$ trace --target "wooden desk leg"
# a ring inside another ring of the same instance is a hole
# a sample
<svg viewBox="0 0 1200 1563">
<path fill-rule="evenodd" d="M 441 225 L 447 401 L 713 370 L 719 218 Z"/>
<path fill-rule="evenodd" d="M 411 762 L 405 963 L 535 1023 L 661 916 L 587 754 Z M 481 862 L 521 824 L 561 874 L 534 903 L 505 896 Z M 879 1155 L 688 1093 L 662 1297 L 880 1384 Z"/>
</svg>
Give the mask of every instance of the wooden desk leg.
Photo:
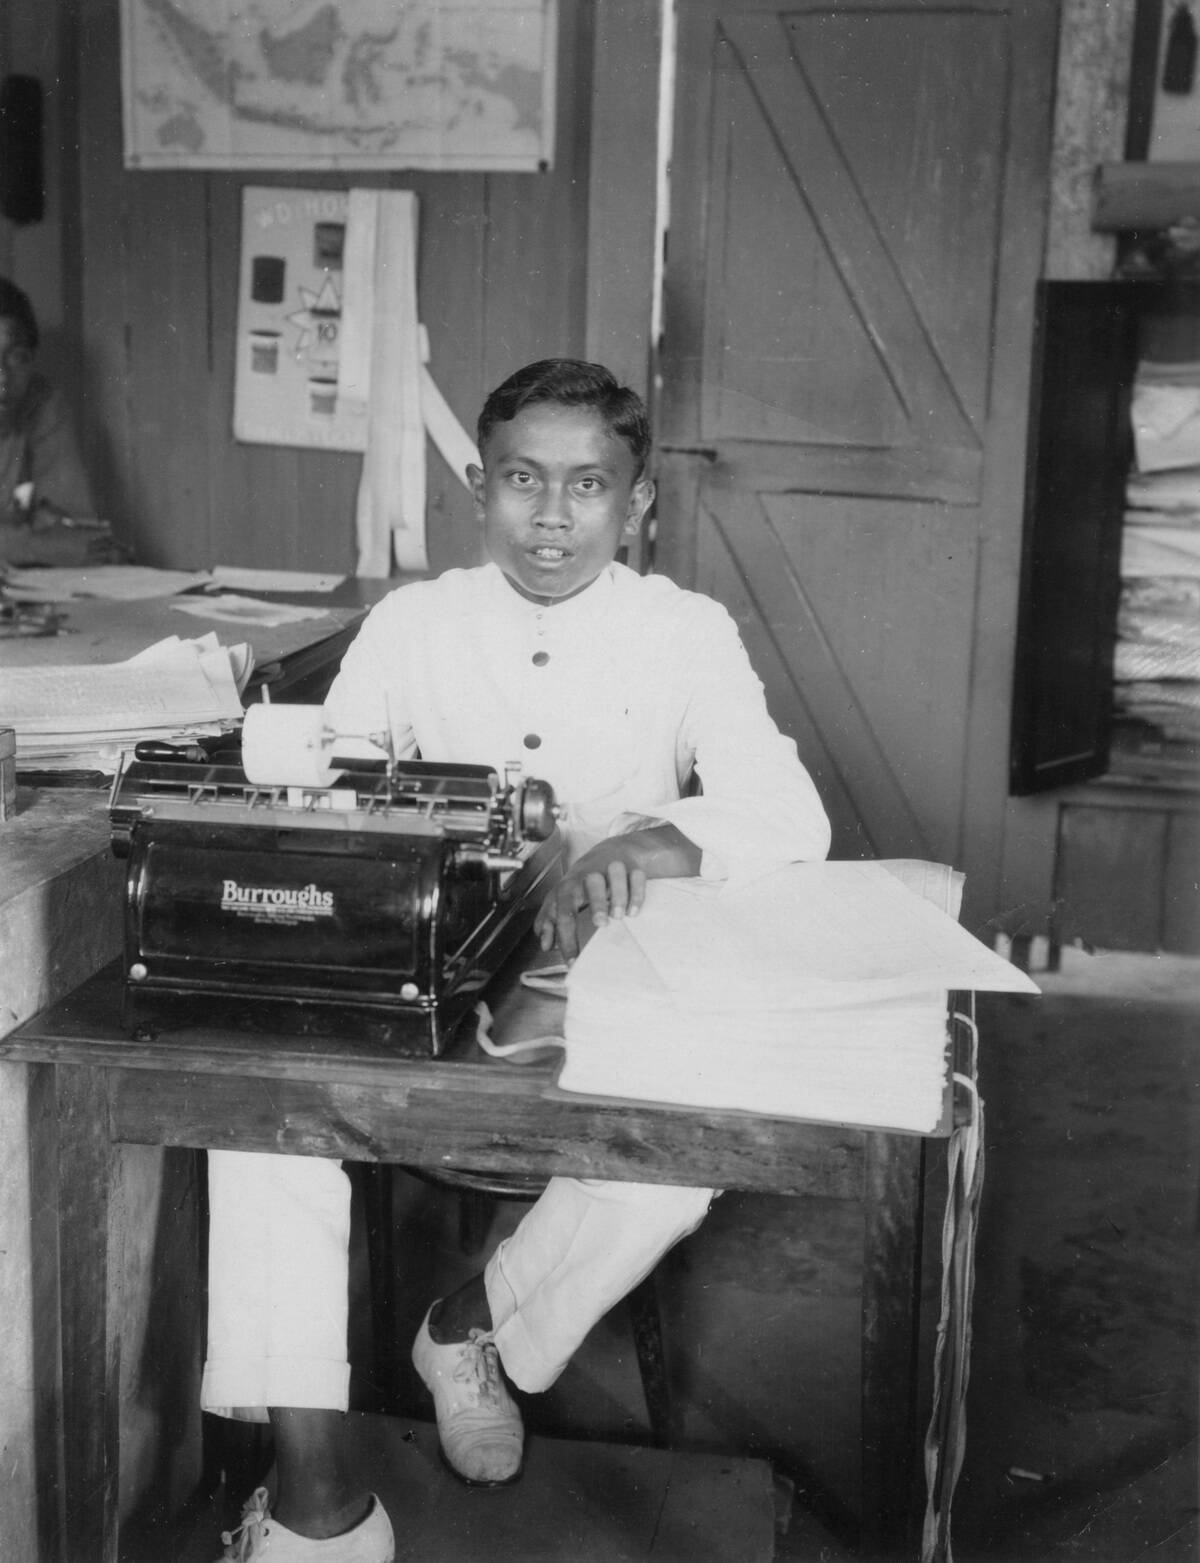
<svg viewBox="0 0 1200 1563">
<path fill-rule="evenodd" d="M 863 1541 L 878 1548 L 901 1548 L 908 1538 L 916 1513 L 917 1480 L 919 1471 L 917 1415 L 924 1160 L 925 1144 L 919 1137 L 868 1134 L 864 1180 L 864 1225 L 861 1390 Z"/>
<path fill-rule="evenodd" d="M 63 1411 L 64 1504 L 65 1510 L 64 1563 L 117 1563 L 120 1339 L 119 1329 L 109 1329 L 110 1237 L 116 1200 L 114 1174 L 115 1153 L 109 1135 L 107 1077 L 102 1069 L 58 1065 L 58 1204 Z"/>
</svg>

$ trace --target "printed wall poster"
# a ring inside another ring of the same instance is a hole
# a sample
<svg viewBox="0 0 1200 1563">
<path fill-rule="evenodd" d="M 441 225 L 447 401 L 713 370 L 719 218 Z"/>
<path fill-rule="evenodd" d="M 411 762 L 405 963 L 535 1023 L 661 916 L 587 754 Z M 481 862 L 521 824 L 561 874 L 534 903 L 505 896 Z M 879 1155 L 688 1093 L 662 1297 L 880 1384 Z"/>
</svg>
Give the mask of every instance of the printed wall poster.
<svg viewBox="0 0 1200 1563">
<path fill-rule="evenodd" d="M 171 0 L 120 0 L 125 161 L 127 168 L 534 170 L 550 167 L 553 155 L 557 0 Z"/>
<path fill-rule="evenodd" d="M 349 205 L 348 192 L 247 187 L 243 191 L 242 250 L 239 288 L 234 437 L 245 442 L 355 450 L 366 449 L 367 427 L 365 406 L 338 395 L 339 354 L 343 333 L 343 280 Z"/>
</svg>

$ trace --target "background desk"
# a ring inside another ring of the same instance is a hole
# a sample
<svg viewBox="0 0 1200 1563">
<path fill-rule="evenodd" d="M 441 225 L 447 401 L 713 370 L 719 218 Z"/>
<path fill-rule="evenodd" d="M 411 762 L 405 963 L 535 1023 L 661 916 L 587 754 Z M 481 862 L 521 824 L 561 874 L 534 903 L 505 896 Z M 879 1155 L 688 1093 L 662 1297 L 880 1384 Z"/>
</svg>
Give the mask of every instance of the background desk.
<svg viewBox="0 0 1200 1563">
<path fill-rule="evenodd" d="M 123 868 L 110 853 L 106 786 L 90 788 L 19 788 L 17 817 L 0 825 L 0 1036 L 65 994 L 119 953 Z M 53 1132 L 52 1104 L 30 1093 L 29 1071 L 0 1063 L 0 1443 L 4 1458 L 4 1487 L 0 1510 L 0 1558 L 21 1557 L 35 1563 L 39 1502 L 57 1487 L 52 1443 L 34 1387 L 54 1379 L 57 1347 L 46 1362 L 37 1360 L 30 1320 L 55 1310 L 54 1275 L 38 1248 L 46 1202 L 30 1173 L 38 1136 Z M 212 629 L 225 645 L 249 640 L 255 650 L 258 683 L 267 680 L 277 700 L 320 701 L 347 645 L 371 604 L 402 581 L 349 579 L 327 597 L 282 595 L 280 600 L 312 603 L 329 609 L 319 618 L 271 630 L 188 616 L 170 608 L 168 598 L 118 604 L 93 600 L 64 604 L 64 632 L 56 636 L 0 638 L 0 684 L 6 667 L 120 661 L 171 634 L 191 638 Z M 162 1156 L 126 1158 L 125 1195 L 145 1213 L 162 1194 Z M 150 1450 L 161 1440 L 161 1427 L 145 1417 L 133 1443 Z M 152 1258 L 147 1241 L 145 1253 L 129 1256 L 131 1287 L 149 1272 Z M 126 1469 L 136 1498 L 138 1452 L 130 1447 Z"/>
<path fill-rule="evenodd" d="M 122 1144 L 233 1148 L 399 1163 L 696 1184 L 854 1199 L 863 1204 L 862 1379 L 864 1530 L 868 1538 L 897 1538 L 908 1524 L 919 1489 L 917 1364 L 921 1337 L 922 1184 L 926 1142 L 919 1137 L 808 1124 L 738 1112 L 702 1111 L 565 1095 L 553 1089 L 553 1063 L 520 1065 L 487 1061 L 467 1042 L 448 1060 L 403 1060 L 346 1040 L 259 1037 L 198 1027 L 149 1042 L 135 1041 L 118 1024 L 120 973 L 114 965 L 0 1042 L 0 1057 L 31 1065 L 58 1123 L 56 1161 L 43 1174 L 56 1185 L 60 1285 L 67 1563 L 114 1563 L 116 1556 L 122 1262 L 119 1215 L 110 1196 Z M 543 1033 L 546 1001 L 518 991 L 497 1004 L 498 1031 L 507 1037 Z M 57 1321 L 41 1316 L 43 1336 Z"/>
<path fill-rule="evenodd" d="M 389 591 L 418 576 L 385 579 L 346 578 L 333 592 L 320 594 L 256 593 L 267 600 L 322 609 L 320 617 L 271 628 L 183 613 L 171 607 L 171 598 L 144 598 L 129 602 L 83 599 L 62 604 L 63 621 L 59 633 L 51 636 L 19 636 L 0 639 L 0 676 L 5 667 L 110 663 L 124 661 L 166 637 L 196 638 L 212 630 L 223 645 L 250 644 L 255 654 L 255 670 L 247 700 L 255 698 L 254 690 L 265 682 L 271 685 L 272 697 L 298 702 L 320 701 L 345 651 L 370 607 Z"/>
</svg>

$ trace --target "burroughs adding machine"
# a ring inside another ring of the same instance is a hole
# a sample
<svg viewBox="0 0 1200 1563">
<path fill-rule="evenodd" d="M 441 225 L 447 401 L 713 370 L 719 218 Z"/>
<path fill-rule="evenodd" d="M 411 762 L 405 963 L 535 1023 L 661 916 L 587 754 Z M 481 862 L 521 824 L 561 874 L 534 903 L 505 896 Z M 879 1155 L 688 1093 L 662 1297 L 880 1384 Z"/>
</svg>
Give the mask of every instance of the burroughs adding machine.
<svg viewBox="0 0 1200 1563">
<path fill-rule="evenodd" d="M 510 767 L 503 780 L 491 766 L 395 761 L 374 740 L 348 739 L 326 728 L 322 708 L 261 705 L 247 710 L 242 749 L 141 745 L 115 779 L 110 804 L 114 852 L 127 860 L 124 916 L 126 1025 L 143 1033 L 204 1023 L 292 1034 L 342 1035 L 370 1040 L 410 1055 L 438 1055 L 462 1016 L 526 932 L 559 871 L 561 844 L 552 788 Z"/>
</svg>

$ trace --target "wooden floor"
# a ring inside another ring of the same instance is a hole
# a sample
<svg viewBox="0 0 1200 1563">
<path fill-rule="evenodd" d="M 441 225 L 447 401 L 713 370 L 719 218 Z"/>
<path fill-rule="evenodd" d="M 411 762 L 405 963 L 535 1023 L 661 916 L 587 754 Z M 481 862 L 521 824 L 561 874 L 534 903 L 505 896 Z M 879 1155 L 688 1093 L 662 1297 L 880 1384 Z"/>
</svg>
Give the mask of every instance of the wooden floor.
<svg viewBox="0 0 1200 1563">
<path fill-rule="evenodd" d="M 766 1461 L 672 1452 L 629 1446 L 540 1438 L 529 1441 L 524 1475 L 513 1487 L 491 1491 L 470 1490 L 450 1476 L 438 1459 L 436 1433 L 428 1423 L 356 1414 L 350 1420 L 355 1461 L 391 1515 L 397 1538 L 397 1563 L 604 1563 L 770 1563 L 775 1556 L 775 1485 Z M 205 1510 L 155 1532 L 122 1539 L 121 1563 L 213 1563 L 220 1553 L 219 1533 L 231 1520 L 216 1499 Z"/>
<path fill-rule="evenodd" d="M 979 1247 L 966 1461 L 954 1507 L 954 1563 L 1195 1563 L 1200 1556 L 1196 1267 L 1200 1257 L 1197 1192 L 1200 1169 L 1200 961 L 1066 953 L 1061 973 L 1036 973 L 1044 996 L 990 1003 L 981 1028 L 988 1167 Z M 673 1397 L 690 1455 L 676 1458 L 629 1447 L 648 1434 L 627 1314 L 617 1308 L 596 1327 L 556 1386 L 524 1402 L 532 1462 L 522 1492 L 468 1494 L 437 1467 L 419 1423 L 398 1421 L 389 1435 L 368 1417 L 361 1424 L 397 1475 L 385 1500 L 396 1515 L 412 1504 L 397 1560 L 488 1560 L 667 1558 L 671 1552 L 631 1550 L 654 1536 L 625 1505 L 653 1477 L 660 1495 L 695 1493 L 704 1551 L 688 1536 L 676 1556 L 729 1563 L 877 1563 L 813 1496 L 831 1490 L 852 1517 L 856 1504 L 859 1220 L 847 1203 L 811 1201 L 800 1220 L 790 1200 L 729 1194 L 719 1200 L 701 1230 L 667 1256 L 659 1276 Z M 412 1256 L 394 1336 L 404 1355 L 430 1298 L 463 1282 L 479 1265 L 459 1247 L 456 1201 L 434 1189 L 404 1205 L 401 1249 Z M 222 1517 L 211 1511 L 188 1532 L 196 1545 L 123 1552 L 122 1563 L 216 1563 Z M 790 1527 L 778 1526 L 771 1554 L 767 1473 L 756 1462 L 722 1459 L 719 1450 L 750 1451 L 795 1485 Z M 752 1469 L 762 1500 L 749 1505 L 743 1480 L 711 1483 L 708 1473 Z M 675 1545 L 674 1502 L 666 1503 L 654 1545 Z M 597 1551 L 580 1551 L 574 1537 L 587 1517 L 598 1524 Z M 508 1232 L 524 1207 L 499 1210 L 491 1240 Z M 403 1403 L 424 1418 L 429 1402 L 415 1391 Z M 367 1329 L 364 1274 L 354 1317 Z M 419 1434 L 414 1450 L 396 1442 L 410 1426 Z M 423 1540 L 443 1525 L 454 1526 L 442 1543 Z M 369 1340 L 351 1360 L 370 1362 Z"/>
</svg>

